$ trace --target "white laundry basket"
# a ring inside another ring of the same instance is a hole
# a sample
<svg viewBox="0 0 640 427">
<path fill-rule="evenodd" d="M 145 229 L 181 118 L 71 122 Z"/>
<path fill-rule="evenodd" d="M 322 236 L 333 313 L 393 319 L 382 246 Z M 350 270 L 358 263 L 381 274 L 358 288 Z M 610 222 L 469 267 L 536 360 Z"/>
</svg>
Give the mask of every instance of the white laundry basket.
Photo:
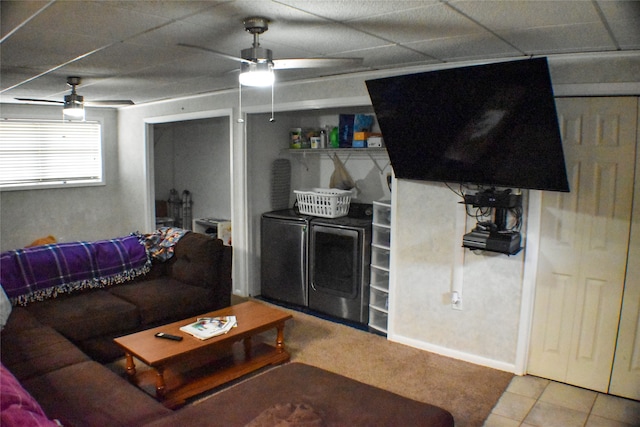
<svg viewBox="0 0 640 427">
<path fill-rule="evenodd" d="M 315 188 L 311 191 L 297 190 L 293 190 L 297 197 L 298 207 L 300 213 L 319 217 L 334 218 L 345 216 L 348 214 L 352 192 L 338 189 L 329 189 Z"/>
</svg>

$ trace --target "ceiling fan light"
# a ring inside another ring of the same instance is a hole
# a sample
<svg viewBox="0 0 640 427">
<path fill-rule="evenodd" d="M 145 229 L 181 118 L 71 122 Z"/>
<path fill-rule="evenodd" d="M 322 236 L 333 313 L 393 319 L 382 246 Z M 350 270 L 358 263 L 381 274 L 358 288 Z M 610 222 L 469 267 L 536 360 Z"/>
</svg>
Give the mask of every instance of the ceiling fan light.
<svg viewBox="0 0 640 427">
<path fill-rule="evenodd" d="M 275 80 L 272 63 L 268 62 L 260 62 L 256 63 L 241 63 L 241 72 L 239 76 L 239 81 L 242 86 L 265 87 L 272 86 Z"/>
<path fill-rule="evenodd" d="M 83 96 L 73 93 L 64 97 L 63 118 L 71 120 L 85 120 L 85 113 L 83 101 Z"/>
</svg>

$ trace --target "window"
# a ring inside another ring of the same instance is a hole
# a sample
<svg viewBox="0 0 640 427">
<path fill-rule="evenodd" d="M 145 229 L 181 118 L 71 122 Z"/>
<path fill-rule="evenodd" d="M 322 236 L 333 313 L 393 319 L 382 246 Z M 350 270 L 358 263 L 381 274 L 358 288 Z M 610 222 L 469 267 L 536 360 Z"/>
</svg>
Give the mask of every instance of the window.
<svg viewBox="0 0 640 427">
<path fill-rule="evenodd" d="M 70 122 L 3 119 L 0 122 L 0 190 L 103 184 L 102 144 L 101 139 L 101 124 L 94 122 Z"/>
</svg>

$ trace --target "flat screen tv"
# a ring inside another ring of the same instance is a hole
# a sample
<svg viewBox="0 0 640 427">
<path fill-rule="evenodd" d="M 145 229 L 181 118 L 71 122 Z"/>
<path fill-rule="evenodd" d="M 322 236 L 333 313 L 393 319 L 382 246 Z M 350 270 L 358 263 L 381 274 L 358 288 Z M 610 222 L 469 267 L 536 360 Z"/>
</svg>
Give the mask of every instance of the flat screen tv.
<svg viewBox="0 0 640 427">
<path fill-rule="evenodd" d="M 563 151 L 550 76 L 546 57 L 448 69 L 370 80 L 366 83 L 396 178 L 404 179 L 471 184 L 486 186 L 559 191 L 569 191 Z"/>
</svg>

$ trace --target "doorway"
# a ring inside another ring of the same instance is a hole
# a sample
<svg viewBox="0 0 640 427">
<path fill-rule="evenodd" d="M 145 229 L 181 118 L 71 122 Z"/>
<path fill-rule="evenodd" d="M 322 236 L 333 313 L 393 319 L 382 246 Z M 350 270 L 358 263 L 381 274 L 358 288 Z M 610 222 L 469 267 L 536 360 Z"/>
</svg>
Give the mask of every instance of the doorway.
<svg viewBox="0 0 640 427">
<path fill-rule="evenodd" d="M 228 118 L 224 117 L 206 118 L 153 124 L 153 155 L 155 215 L 157 225 L 173 225 L 187 229 L 192 229 L 192 220 L 202 218 L 231 219 L 231 194 L 230 135 Z"/>
</svg>

